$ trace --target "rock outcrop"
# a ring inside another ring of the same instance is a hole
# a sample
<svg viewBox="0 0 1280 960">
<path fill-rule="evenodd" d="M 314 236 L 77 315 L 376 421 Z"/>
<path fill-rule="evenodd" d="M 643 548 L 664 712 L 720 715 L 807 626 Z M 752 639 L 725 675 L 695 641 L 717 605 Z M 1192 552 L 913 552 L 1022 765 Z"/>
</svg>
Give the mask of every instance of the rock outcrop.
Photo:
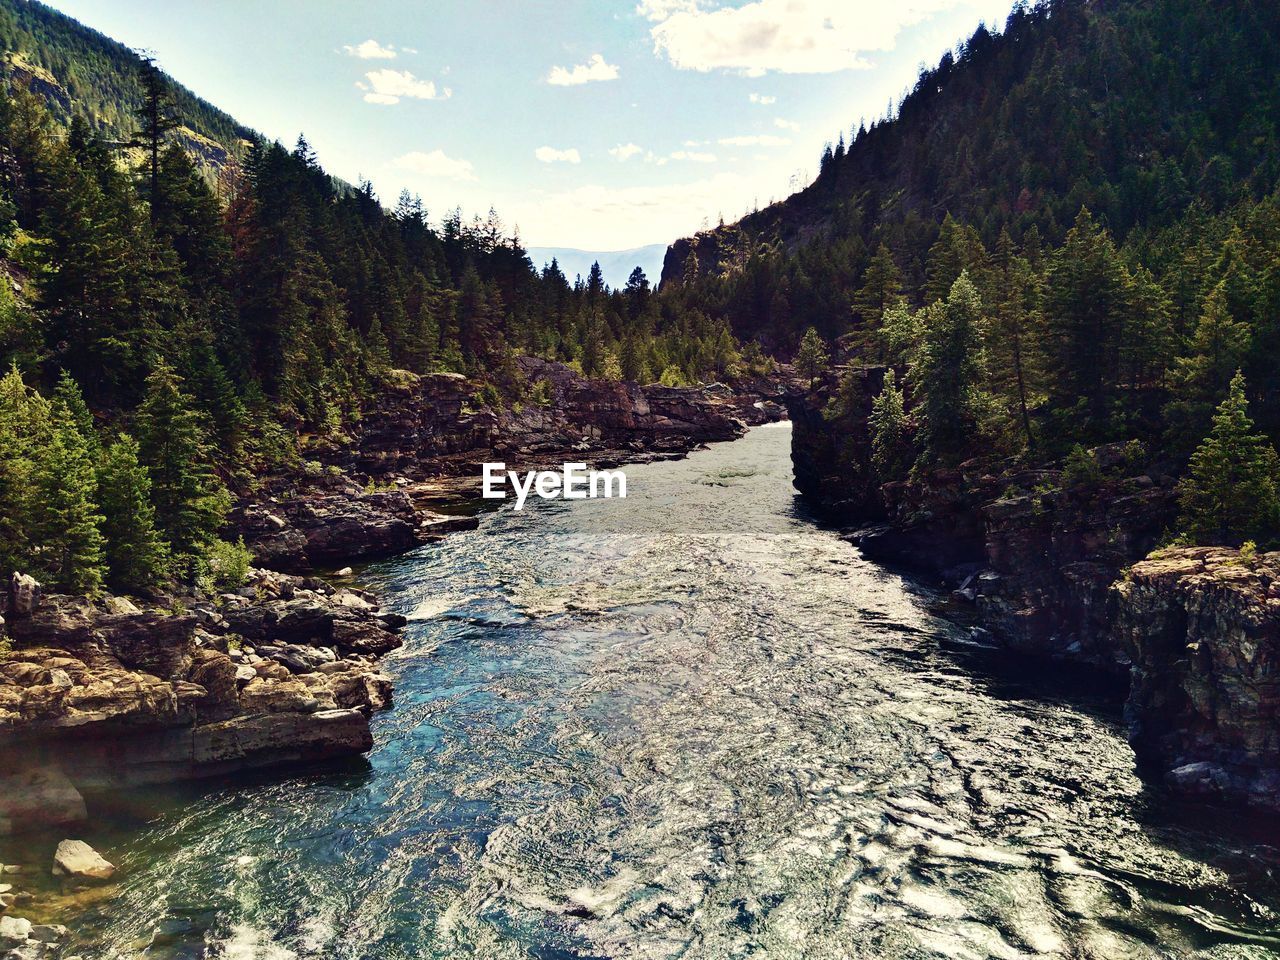
<svg viewBox="0 0 1280 960">
<path fill-rule="evenodd" d="M 0 837 L 23 830 L 41 830 L 80 825 L 88 820 L 88 815 L 83 797 L 63 771 L 55 766 L 45 765 L 0 771 Z"/>
<path fill-rule="evenodd" d="M 1115 444 L 1090 451 L 1090 468 L 1029 470 L 982 460 L 880 486 L 868 480 L 865 420 L 879 373 L 865 367 L 846 380 L 839 407 L 829 404 L 835 383 L 791 404 L 796 487 L 821 511 L 850 526 L 864 525 L 850 536 L 870 558 L 923 570 L 955 586 L 954 595 L 977 606 L 993 642 L 1024 653 L 1080 663 L 1131 680 L 1125 710 L 1135 751 L 1141 765 L 1180 791 L 1280 809 L 1280 552 L 1251 557 L 1222 547 L 1151 551 L 1176 519 L 1176 486 L 1169 467 L 1150 461 L 1132 444 Z"/>
<path fill-rule="evenodd" d="M 1027 469 L 1019 465 L 978 458 L 949 469 L 934 469 L 900 482 L 878 483 L 871 462 L 867 418 L 884 378 L 884 367 L 849 367 L 838 395 L 834 376 L 808 396 L 791 400 L 795 486 L 820 513 L 855 530 L 850 536 L 868 558 L 927 573 L 956 588 L 956 596 L 977 606 L 996 642 L 1025 653 L 1092 663 L 1117 672 L 1127 668 L 1128 652 L 1111 635 L 1108 590 L 1125 568 L 1145 557 L 1173 521 L 1175 510 L 1173 479 L 1122 443 L 1091 451 L 1098 473 L 1086 483 L 1070 480 L 1061 469 Z"/>
<path fill-rule="evenodd" d="M 522 356 L 515 361 L 519 376 L 542 399 L 495 410 L 476 398 L 477 386 L 458 374 L 438 373 L 420 376 L 399 370 L 370 404 L 348 440 L 317 448 L 309 469 L 265 479 L 252 498 L 232 513 L 231 528 L 245 539 L 259 565 L 295 573 L 395 555 L 440 535 L 450 525 L 423 512 L 406 488 L 431 476 L 479 477 L 479 463 L 497 459 L 524 470 L 576 459 L 608 464 L 680 456 L 706 443 L 737 438 L 748 424 L 780 419 L 786 414 L 779 401 L 795 389 L 786 374 L 758 378 L 738 386 L 665 387 L 586 378 L 564 364 Z"/>
<path fill-rule="evenodd" d="M 1126 710 L 1137 757 L 1180 790 L 1242 801 L 1280 811 L 1280 552 L 1250 557 L 1232 549 L 1202 547 L 1160 551 L 1133 567 L 1113 588 L 1115 634 L 1132 658 L 1132 684 Z"/>
<path fill-rule="evenodd" d="M 58 794 L 59 778 L 46 770 L 58 766 L 77 790 L 211 776 L 283 762 L 355 755 L 371 748 L 368 714 L 391 704 L 391 683 L 378 669 L 377 658 L 398 646 L 403 617 L 381 611 L 373 597 L 358 591 L 335 588 L 323 581 L 256 571 L 244 590 L 182 610 L 49 595 L 29 613 L 9 613 L 7 626 L 14 649 L 0 664 L 0 752 L 45 793 Z M 11 827 L 35 825 L 40 818 L 4 808 L 0 801 L 0 818 L 8 817 Z M 64 796 L 57 806 L 64 811 L 79 812 L 73 800 Z"/>
</svg>

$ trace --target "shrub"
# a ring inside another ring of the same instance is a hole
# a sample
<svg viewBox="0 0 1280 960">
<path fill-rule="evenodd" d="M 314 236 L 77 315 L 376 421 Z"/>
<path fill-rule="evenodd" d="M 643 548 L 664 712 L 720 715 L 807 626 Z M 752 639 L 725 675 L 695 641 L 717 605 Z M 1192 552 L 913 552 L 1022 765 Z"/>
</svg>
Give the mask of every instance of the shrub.
<svg viewBox="0 0 1280 960">
<path fill-rule="evenodd" d="M 252 555 L 241 536 L 235 543 L 220 540 L 216 540 L 212 543 L 204 560 L 204 571 L 200 581 L 202 589 L 209 593 L 231 591 L 243 586 L 247 580 L 252 559 Z"/>
</svg>

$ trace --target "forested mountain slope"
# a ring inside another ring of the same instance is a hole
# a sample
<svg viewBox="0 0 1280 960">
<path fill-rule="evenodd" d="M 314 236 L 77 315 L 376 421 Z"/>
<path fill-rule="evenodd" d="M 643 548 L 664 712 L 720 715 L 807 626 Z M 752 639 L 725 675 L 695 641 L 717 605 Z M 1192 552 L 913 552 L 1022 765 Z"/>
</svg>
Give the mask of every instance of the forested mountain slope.
<svg viewBox="0 0 1280 960">
<path fill-rule="evenodd" d="M 65 124 L 75 115 L 85 120 L 93 134 L 106 141 L 122 143 L 134 140 L 135 114 L 144 102 L 144 87 L 138 68 L 138 53 L 36 0 L 0 0 L 0 46 L 3 74 L 15 85 L 41 96 L 50 110 Z M 200 167 L 216 174 L 233 158 L 241 155 L 256 135 L 224 112 L 166 76 L 165 81 L 183 123 L 174 135 Z"/>
<path fill-rule="evenodd" d="M 1060 245 L 1083 206 L 1119 241 L 1140 249 L 1161 232 L 1270 194 L 1280 176 L 1280 137 L 1276 132 L 1280 90 L 1280 6 L 1259 0 L 1048 0 L 1016 8 L 999 34 L 983 28 L 920 77 L 893 117 L 843 134 L 823 158 L 817 180 L 798 194 L 727 226 L 676 243 L 668 250 L 662 281 L 680 281 L 692 274 L 726 276 L 736 281 L 707 291 L 707 304 L 732 315 L 736 329 L 788 347 L 808 324 L 833 337 L 850 328 L 850 299 L 859 290 L 881 242 L 892 252 L 907 293 L 921 304 L 927 284 L 929 252 L 948 213 L 991 249 L 1004 228 L 1018 241 L 1034 229 L 1041 243 Z"/>
<path fill-rule="evenodd" d="M 530 381 L 515 361 L 522 353 L 565 362 L 589 376 L 676 385 L 766 365 L 759 353 L 743 357 L 725 325 L 687 306 L 680 290 L 659 298 L 638 269 L 623 289 L 609 290 L 598 268 L 572 284 L 554 262 L 539 271 L 495 212 L 466 221 L 457 209 L 432 222 L 422 199 L 404 193 L 389 210 L 366 182 L 352 188 L 328 176 L 302 137 L 292 148 L 256 137 L 117 44 L 33 2 L 0 0 L 0 40 L 8 49 L 11 70 L 0 100 L 0 567 L 34 573 L 44 583 L 90 593 L 104 581 L 118 589 L 145 590 L 176 577 L 190 581 L 231 546 L 219 542 L 232 491 L 246 495 L 265 472 L 299 468 L 310 443 L 343 442 L 384 389 L 432 371 L 466 374 L 478 408 L 551 403 L 550 384 Z M 210 178 L 206 156 L 189 149 L 195 137 L 247 138 L 238 161 Z"/>
</svg>

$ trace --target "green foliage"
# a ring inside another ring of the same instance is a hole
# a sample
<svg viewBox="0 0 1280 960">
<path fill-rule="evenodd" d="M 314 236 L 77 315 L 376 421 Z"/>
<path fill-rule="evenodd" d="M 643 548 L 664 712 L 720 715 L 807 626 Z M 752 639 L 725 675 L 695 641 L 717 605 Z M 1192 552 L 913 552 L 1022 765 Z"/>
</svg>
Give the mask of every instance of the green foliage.
<svg viewBox="0 0 1280 960">
<path fill-rule="evenodd" d="M 140 448 L 138 442 L 126 434 L 122 434 L 103 451 L 98 468 L 98 484 L 104 520 L 102 527 L 109 570 L 108 582 L 113 588 L 127 592 L 144 592 L 156 586 L 165 578 L 168 562 L 168 548 L 157 526 L 155 511 L 151 499 L 151 483 L 148 471 L 140 464 Z"/>
<path fill-rule="evenodd" d="M 242 537 L 233 543 L 217 539 L 211 542 L 201 564 L 201 570 L 198 580 L 203 591 L 209 594 L 234 591 L 247 582 L 252 562 L 252 554 L 245 544 Z"/>
<path fill-rule="evenodd" d="M 804 334 L 796 354 L 795 362 L 797 370 L 804 379 L 808 380 L 811 388 L 823 370 L 829 359 L 826 345 L 816 330 L 811 326 Z"/>
<path fill-rule="evenodd" d="M 147 378 L 145 399 L 138 410 L 135 427 L 142 460 L 149 472 L 156 520 L 164 534 L 178 571 L 184 574 L 193 574 L 197 562 L 212 545 L 230 507 L 230 496 L 213 471 L 205 422 L 182 389 L 182 381 L 167 364 L 159 362 Z"/>
<path fill-rule="evenodd" d="M 1197 543 L 1237 545 L 1246 540 L 1270 540 L 1275 537 L 1280 519 L 1280 494 L 1276 491 L 1280 477 L 1280 456 L 1266 438 L 1253 432 L 1253 423 L 1249 416 L 1243 376 L 1238 372 L 1231 380 L 1226 398 L 1217 409 L 1210 434 L 1193 454 L 1188 472 L 1179 486 L 1181 512 L 1180 523 L 1184 532 Z"/>
<path fill-rule="evenodd" d="M 486 381 L 478 389 L 475 394 L 475 400 L 479 405 L 488 407 L 495 410 L 503 409 L 504 405 L 501 393 L 495 385 Z"/>
<path fill-rule="evenodd" d="M 664 368 L 660 377 L 659 381 L 661 385 L 671 387 L 679 387 L 689 385 L 688 381 L 683 372 L 676 364 L 671 364 Z"/>
<path fill-rule="evenodd" d="M 548 407 L 553 403 L 554 397 L 551 384 L 546 380 L 540 379 L 535 382 L 530 389 L 528 396 L 530 402 L 540 407 Z"/>
<path fill-rule="evenodd" d="M 67 590 L 90 593 L 99 589 L 106 572 L 95 466 L 96 437 L 75 421 L 80 397 L 73 381 L 63 380 L 59 388 L 59 398 L 51 402 L 28 388 L 15 366 L 0 382 L 0 496 L 4 497 L 0 515 L 0 559 L 8 569 L 29 571 L 45 582 Z"/>
<path fill-rule="evenodd" d="M 904 479 L 909 471 L 913 460 L 909 419 L 905 410 L 905 398 L 902 390 L 897 387 L 894 371 L 890 369 L 886 372 L 883 387 L 879 395 L 874 398 L 869 421 L 871 432 L 871 462 L 878 476 L 885 481 Z"/>
<path fill-rule="evenodd" d="M 978 293 L 965 271 L 952 286 L 945 304 L 940 302 L 928 311 L 924 322 L 923 341 L 916 362 L 911 371 L 911 385 L 920 409 L 920 457 L 923 464 L 958 462 L 966 456 L 983 423 L 980 409 L 982 372 L 979 336 L 982 306 Z"/>
<path fill-rule="evenodd" d="M 1066 458 L 1063 470 L 1063 483 L 1066 488 L 1088 490 L 1094 490 L 1102 484 L 1103 472 L 1095 454 L 1076 443 Z"/>
<path fill-rule="evenodd" d="M 74 592 L 93 593 L 99 588 L 106 572 L 101 527 L 104 519 L 99 511 L 96 460 L 98 445 L 92 422 L 74 381 L 64 376 L 51 406 L 52 417 L 46 447 L 37 457 L 34 478 L 36 502 L 30 525 L 40 568 L 46 578 Z"/>
</svg>

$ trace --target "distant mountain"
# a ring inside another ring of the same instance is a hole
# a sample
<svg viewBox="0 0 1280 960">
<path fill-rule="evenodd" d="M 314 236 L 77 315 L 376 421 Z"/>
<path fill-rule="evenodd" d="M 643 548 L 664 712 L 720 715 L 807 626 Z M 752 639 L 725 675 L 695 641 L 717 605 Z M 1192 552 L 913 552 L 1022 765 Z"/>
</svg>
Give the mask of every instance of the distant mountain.
<svg viewBox="0 0 1280 960">
<path fill-rule="evenodd" d="M 599 261 L 606 283 L 612 288 L 620 288 L 625 285 L 630 274 L 637 265 L 641 267 L 653 285 L 657 284 L 666 248 L 666 244 L 654 244 L 620 251 L 594 252 L 571 248 L 541 247 L 530 247 L 528 253 L 535 266 L 540 269 L 554 258 L 571 283 L 578 273 L 585 279 L 593 263 Z"/>
<path fill-rule="evenodd" d="M 75 115 L 87 120 L 92 130 L 105 140 L 118 143 L 130 140 L 136 127 L 134 112 L 143 101 L 138 54 L 124 45 L 35 0 L 0 0 L 0 74 L 10 83 L 43 97 L 53 115 L 66 124 Z M 257 134 L 172 79 L 168 80 L 183 124 L 175 136 L 199 166 L 213 176 L 235 157 L 240 156 Z"/>
</svg>

